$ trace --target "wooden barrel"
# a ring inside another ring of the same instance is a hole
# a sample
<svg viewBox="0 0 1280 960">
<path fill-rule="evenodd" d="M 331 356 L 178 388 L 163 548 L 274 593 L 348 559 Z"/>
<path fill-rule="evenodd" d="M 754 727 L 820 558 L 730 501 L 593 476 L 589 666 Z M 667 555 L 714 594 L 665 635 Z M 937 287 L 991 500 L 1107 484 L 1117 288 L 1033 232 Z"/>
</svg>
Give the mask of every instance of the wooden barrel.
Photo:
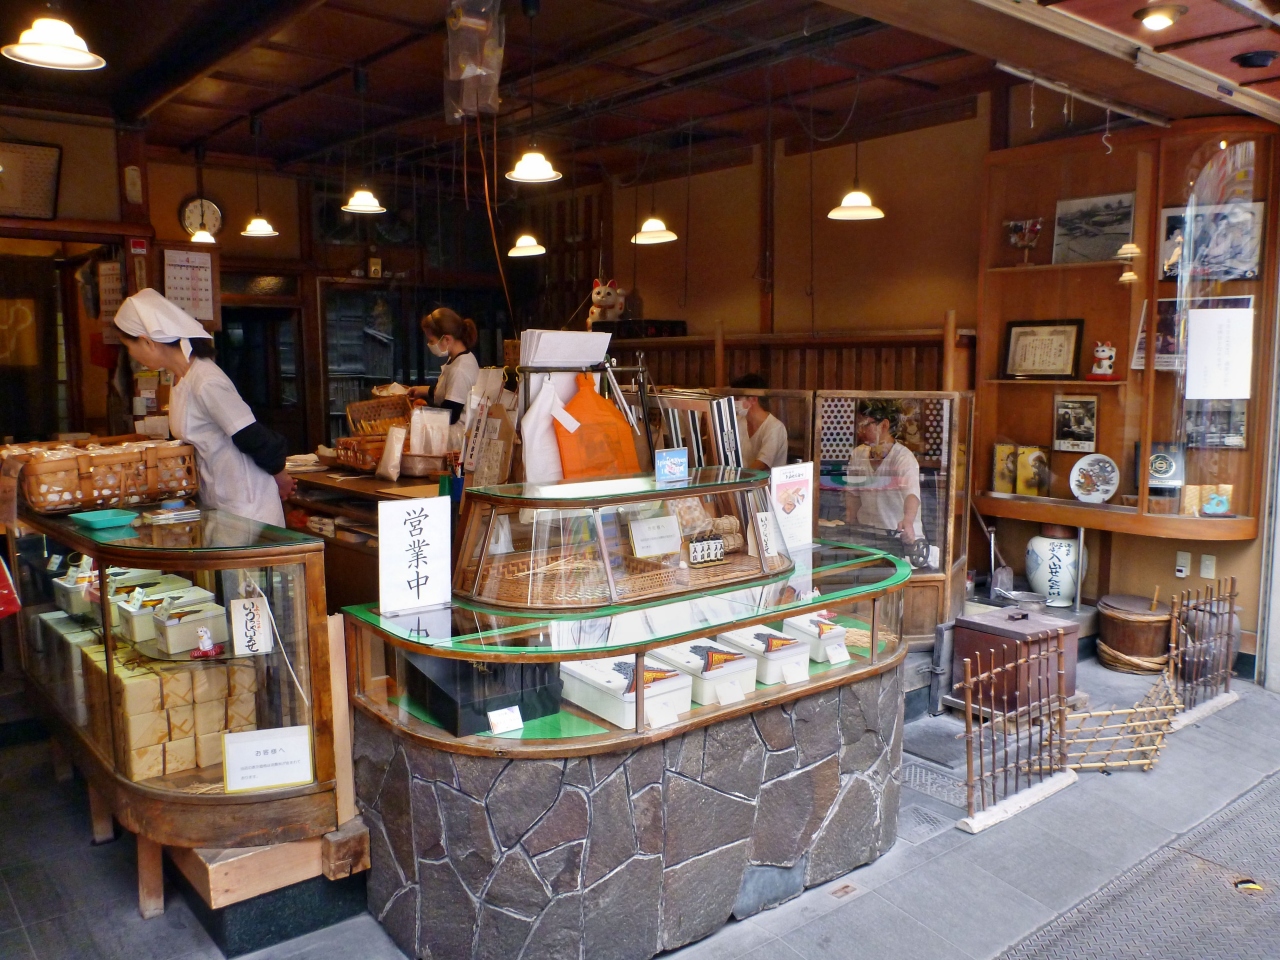
<svg viewBox="0 0 1280 960">
<path fill-rule="evenodd" d="M 1150 664 L 1150 672 L 1158 672 L 1168 652 L 1171 609 L 1167 604 L 1159 603 L 1153 612 L 1149 598 L 1130 595 L 1107 595 L 1099 600 L 1097 606 L 1100 643 L 1123 657 L 1155 661 Z"/>
</svg>

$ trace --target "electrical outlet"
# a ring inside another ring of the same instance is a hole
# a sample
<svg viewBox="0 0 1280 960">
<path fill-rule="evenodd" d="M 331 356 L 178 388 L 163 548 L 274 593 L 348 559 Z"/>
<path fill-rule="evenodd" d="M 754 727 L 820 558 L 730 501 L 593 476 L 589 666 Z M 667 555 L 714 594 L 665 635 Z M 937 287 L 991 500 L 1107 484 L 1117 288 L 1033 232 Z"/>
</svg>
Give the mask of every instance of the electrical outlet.
<svg viewBox="0 0 1280 960">
<path fill-rule="evenodd" d="M 1211 580 L 1216 578 L 1216 556 L 1212 555 L 1200 555 L 1199 577 L 1203 579 Z"/>
<path fill-rule="evenodd" d="M 1177 551 L 1175 559 L 1175 577 L 1182 578 L 1189 576 L 1191 561 L 1191 553 L 1187 551 Z"/>
</svg>

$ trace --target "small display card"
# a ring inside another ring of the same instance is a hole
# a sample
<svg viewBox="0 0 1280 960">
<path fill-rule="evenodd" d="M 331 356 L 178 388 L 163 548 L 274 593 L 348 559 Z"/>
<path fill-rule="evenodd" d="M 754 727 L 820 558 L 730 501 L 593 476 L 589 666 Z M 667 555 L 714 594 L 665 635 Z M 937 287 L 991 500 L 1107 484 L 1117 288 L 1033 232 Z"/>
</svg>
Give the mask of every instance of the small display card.
<svg viewBox="0 0 1280 960">
<path fill-rule="evenodd" d="M 736 680 L 726 680 L 715 684 L 715 691 L 719 703 L 724 706 L 744 701 L 744 695 L 741 688 Z"/>
<path fill-rule="evenodd" d="M 784 685 L 788 685 L 801 682 L 808 679 L 807 664 L 795 662 L 784 664 L 782 672 Z"/>
<path fill-rule="evenodd" d="M 850 661 L 850 656 L 847 648 L 844 643 L 836 642 L 826 646 L 826 650 L 829 662 L 833 665 L 837 665 Z"/>
<path fill-rule="evenodd" d="M 48 571 L 56 571 L 59 567 L 63 559 L 63 555 L 50 555 L 46 569 Z"/>
<path fill-rule="evenodd" d="M 674 724 L 678 718 L 676 711 L 670 704 L 662 700 L 657 700 L 652 702 L 645 702 L 644 709 L 646 721 L 651 728 L 660 728 Z"/>
<path fill-rule="evenodd" d="M 681 551 L 682 539 L 678 516 L 668 516 L 632 521 L 629 526 L 633 555 L 638 558 L 645 558 L 677 553 Z"/>
<path fill-rule="evenodd" d="M 452 503 L 450 497 L 379 501 L 379 613 L 385 617 L 447 604 L 451 595 L 451 537 Z"/>
<path fill-rule="evenodd" d="M 313 779 L 310 728 L 304 725 L 289 727 L 228 733 L 223 736 L 224 786 L 226 793 L 238 793 L 309 784 Z"/>
<path fill-rule="evenodd" d="M 813 484 L 814 466 L 812 462 L 775 467 L 771 469 L 770 490 L 775 518 L 785 544 L 791 553 L 813 545 Z"/>
<path fill-rule="evenodd" d="M 689 475 L 689 467 L 688 449 L 683 447 L 675 449 L 658 450 L 654 452 L 655 479 L 661 483 L 687 480 Z"/>
<path fill-rule="evenodd" d="M 492 734 L 501 735 L 523 728 L 523 721 L 518 704 L 509 707 L 487 712 Z"/>
<path fill-rule="evenodd" d="M 270 626 L 270 615 L 266 600 L 259 596 L 229 600 L 228 611 L 231 623 L 234 652 L 237 657 L 270 653 L 274 644 Z"/>
</svg>

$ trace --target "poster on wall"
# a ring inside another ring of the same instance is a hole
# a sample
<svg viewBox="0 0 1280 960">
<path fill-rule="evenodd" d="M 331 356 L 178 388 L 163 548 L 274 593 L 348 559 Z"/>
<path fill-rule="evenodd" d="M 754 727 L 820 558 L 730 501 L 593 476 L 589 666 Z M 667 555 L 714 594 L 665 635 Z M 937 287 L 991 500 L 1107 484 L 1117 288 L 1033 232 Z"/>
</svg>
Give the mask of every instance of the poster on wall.
<svg viewBox="0 0 1280 960">
<path fill-rule="evenodd" d="M 164 253 L 164 294 L 166 298 L 179 306 L 196 319 L 206 323 L 214 321 L 212 256 L 205 252 L 166 249 Z"/>
</svg>

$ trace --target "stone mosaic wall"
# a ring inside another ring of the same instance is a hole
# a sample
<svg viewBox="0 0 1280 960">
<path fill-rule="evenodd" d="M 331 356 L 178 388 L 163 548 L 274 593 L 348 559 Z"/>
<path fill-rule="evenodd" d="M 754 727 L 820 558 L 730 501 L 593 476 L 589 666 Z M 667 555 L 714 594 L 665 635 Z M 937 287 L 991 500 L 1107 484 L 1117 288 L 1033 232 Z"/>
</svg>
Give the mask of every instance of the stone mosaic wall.
<svg viewBox="0 0 1280 960">
<path fill-rule="evenodd" d="M 372 837 L 372 866 L 368 881 L 369 908 L 407 955 L 435 960 L 640 960 L 707 936 L 733 916 L 747 917 L 878 858 L 894 841 L 899 800 L 903 700 L 900 669 L 632 751 L 577 759 L 546 761 L 474 758 L 431 749 L 397 736 L 386 726 L 356 712 L 355 743 L 357 795 Z"/>
</svg>

